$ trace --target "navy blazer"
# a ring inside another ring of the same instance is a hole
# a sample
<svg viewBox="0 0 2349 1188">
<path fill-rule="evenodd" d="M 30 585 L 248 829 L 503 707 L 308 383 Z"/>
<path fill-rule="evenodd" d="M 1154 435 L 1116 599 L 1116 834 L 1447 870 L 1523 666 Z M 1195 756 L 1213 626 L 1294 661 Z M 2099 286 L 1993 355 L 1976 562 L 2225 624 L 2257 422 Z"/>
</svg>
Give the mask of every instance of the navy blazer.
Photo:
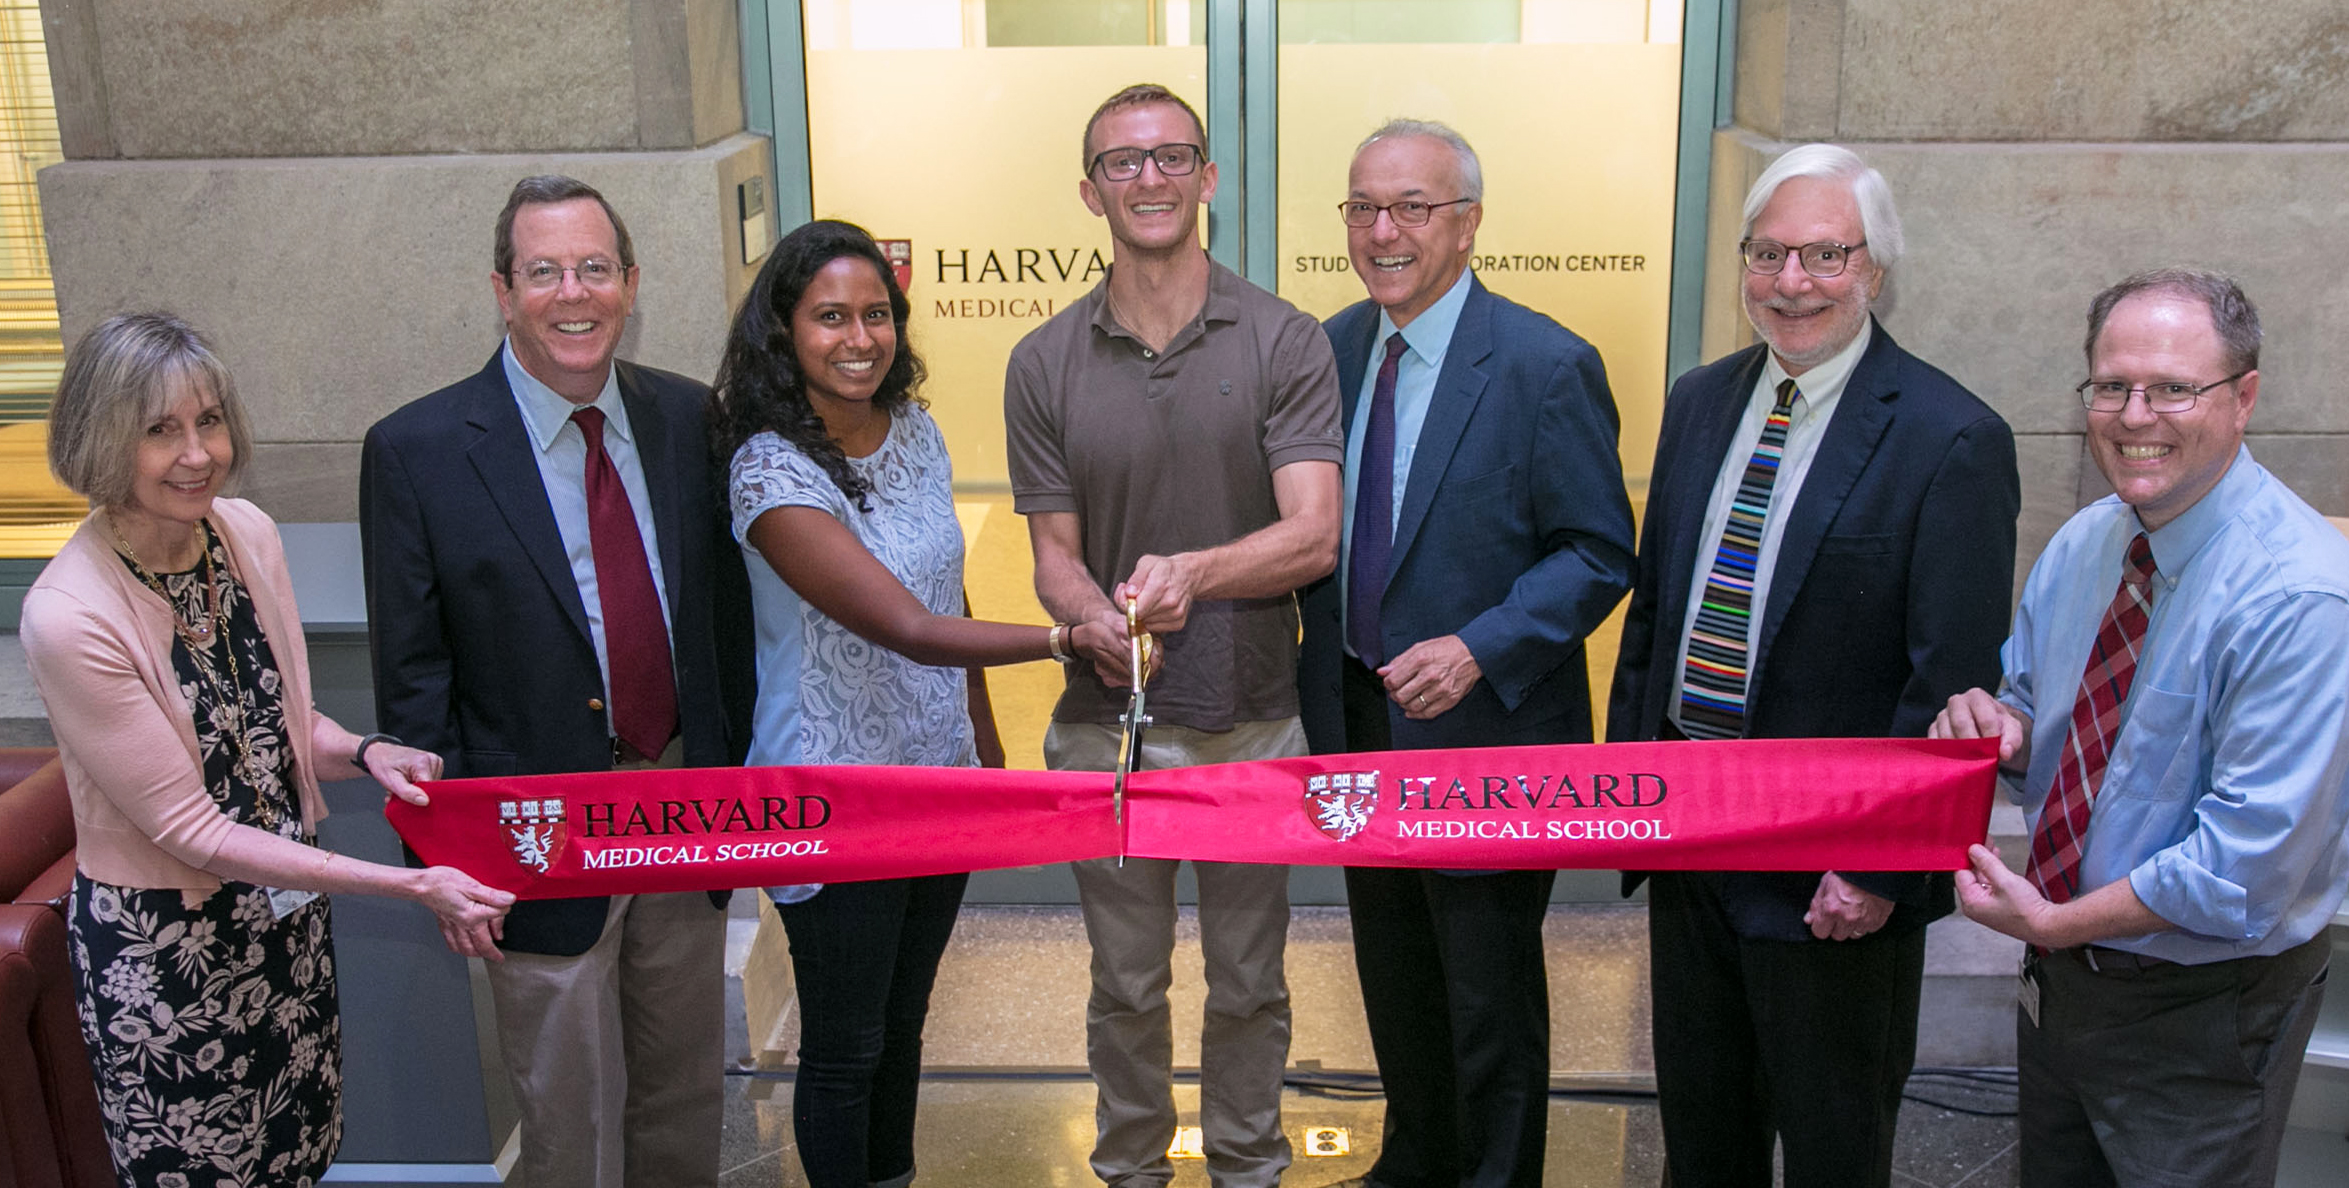
<svg viewBox="0 0 2349 1188">
<path fill-rule="evenodd" d="M 1912 356 L 1876 324 L 1790 510 L 1780 546 L 1749 669 L 1748 738 L 1922 737 L 1948 697 L 1970 688 L 1996 688 L 2009 614 L 2020 495 L 2013 436 L 2003 419 L 1951 377 Z M 1732 441 L 1764 366 L 1766 346 L 1758 344 L 1683 375 L 1667 400 L 1608 717 L 1609 740 L 1654 740 L 1666 719 L 1694 572 L 1714 543 L 1700 539 L 1711 490 L 1732 449 L 1751 451 L 1752 443 Z M 1722 893 L 1741 936 L 1808 941 L 1802 917 L 1815 893 L 1820 873 L 1745 873 L 1723 880 Z M 1896 901 L 1888 929 L 1919 927 L 1953 908 L 1950 874 L 1840 872 L 1853 884 Z"/>
<path fill-rule="evenodd" d="M 1389 702 L 1393 747 L 1404 749 L 1590 741 L 1590 687 L 1582 642 L 1613 610 L 1631 581 L 1633 524 L 1617 454 L 1618 418 L 1600 357 L 1594 347 L 1546 316 L 1493 294 L 1474 277 L 1437 380 L 1403 494 L 1381 609 L 1381 630 L 1389 657 L 1423 640 L 1456 633 L 1476 659 L 1484 676 L 1452 710 L 1427 722 L 1414 721 Z M 1315 753 L 1345 751 L 1341 580 L 1349 561 L 1341 555 L 1336 572 L 1306 589 L 1300 669 L 1301 716 Z M 1350 434 L 1379 321 L 1379 308 L 1366 299 L 1326 322 L 1343 387 L 1342 412 Z"/>
<path fill-rule="evenodd" d="M 361 523 L 378 728 L 444 757 L 447 778 L 610 770 L 612 757 L 602 678 L 584 608 L 539 471 L 535 450 L 498 354 L 478 374 L 399 408 L 367 431 L 361 457 Z M 750 697 L 747 577 L 724 518 L 723 477 L 712 464 L 703 420 L 707 387 L 685 377 L 619 361 L 617 379 L 645 477 L 668 602 L 684 762 L 688 767 L 737 764 L 746 748 Z M 503 948 L 565 957 L 584 952 L 601 933 L 608 900 L 597 898 L 521 901 L 506 919 Z"/>
</svg>

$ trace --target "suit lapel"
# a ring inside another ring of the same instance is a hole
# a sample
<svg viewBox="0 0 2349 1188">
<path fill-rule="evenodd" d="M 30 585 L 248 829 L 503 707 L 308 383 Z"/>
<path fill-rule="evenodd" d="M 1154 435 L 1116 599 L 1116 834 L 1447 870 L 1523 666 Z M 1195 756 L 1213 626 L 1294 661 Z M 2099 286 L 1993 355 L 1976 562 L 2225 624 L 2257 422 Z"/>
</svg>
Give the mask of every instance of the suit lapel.
<svg viewBox="0 0 2349 1188">
<path fill-rule="evenodd" d="M 540 474 L 535 448 L 504 373 L 502 354 L 494 355 L 475 387 L 466 420 L 478 433 L 464 451 L 529 561 L 537 569 L 583 639 L 592 639 L 582 600 Z"/>
<path fill-rule="evenodd" d="M 1354 308 L 1363 315 L 1355 320 L 1361 323 L 1358 330 L 1348 331 L 1342 326 L 1340 335 L 1333 336 L 1333 345 L 1341 394 L 1340 405 L 1343 441 L 1351 442 L 1352 425 L 1359 411 L 1358 406 L 1363 398 L 1362 380 L 1378 323 L 1378 307 L 1366 301 Z"/>
<path fill-rule="evenodd" d="M 1873 340 L 1849 380 L 1804 479 L 1780 540 L 1751 672 L 1760 674 L 1776 630 L 1802 585 L 1822 539 L 1883 438 L 1893 416 L 1892 403 L 1899 394 L 1890 381 L 1890 353 L 1897 349 L 1881 327 L 1875 326 Z"/>
<path fill-rule="evenodd" d="M 1481 282 L 1471 278 L 1471 288 L 1462 307 L 1419 434 L 1407 480 L 1392 549 L 1390 573 L 1399 571 L 1426 517 L 1434 493 L 1484 392 L 1488 379 L 1481 366 L 1491 353 L 1490 317 L 1491 299 Z"/>
<path fill-rule="evenodd" d="M 620 393 L 628 414 L 636 452 L 649 498 L 668 602 L 672 608 L 681 605 L 678 583 L 683 573 L 681 550 L 683 534 L 679 526 L 679 494 L 675 485 L 681 468 L 671 464 L 669 454 L 676 446 L 673 431 L 655 397 L 645 389 L 633 366 L 615 363 Z"/>
</svg>

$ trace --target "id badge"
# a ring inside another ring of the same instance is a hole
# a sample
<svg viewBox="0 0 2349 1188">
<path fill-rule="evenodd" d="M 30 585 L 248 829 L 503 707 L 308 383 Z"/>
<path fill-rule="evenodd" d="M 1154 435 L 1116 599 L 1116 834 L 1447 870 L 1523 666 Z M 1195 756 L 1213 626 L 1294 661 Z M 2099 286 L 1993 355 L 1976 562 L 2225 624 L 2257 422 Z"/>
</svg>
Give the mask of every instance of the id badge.
<svg viewBox="0 0 2349 1188">
<path fill-rule="evenodd" d="M 266 888 L 274 919 L 282 920 L 320 896 L 319 892 L 306 890 Z"/>
<path fill-rule="evenodd" d="M 2040 1026 L 2040 987 L 2036 979 L 2035 962 L 2027 949 L 2018 971 L 2018 1002 L 2033 1028 Z"/>
</svg>

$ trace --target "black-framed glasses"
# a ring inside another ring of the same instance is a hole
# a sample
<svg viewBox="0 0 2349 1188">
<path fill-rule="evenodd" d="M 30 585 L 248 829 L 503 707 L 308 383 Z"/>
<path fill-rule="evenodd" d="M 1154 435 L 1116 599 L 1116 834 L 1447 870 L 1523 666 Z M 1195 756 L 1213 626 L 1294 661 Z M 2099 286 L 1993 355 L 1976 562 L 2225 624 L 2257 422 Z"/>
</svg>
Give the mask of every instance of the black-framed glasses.
<svg viewBox="0 0 2349 1188">
<path fill-rule="evenodd" d="M 1779 275 L 1790 256 L 1796 258 L 1803 271 L 1814 278 L 1827 279 L 1840 275 L 1846 268 L 1851 253 L 1866 246 L 1866 240 L 1851 244 L 1822 241 L 1793 247 L 1771 240 L 1746 239 L 1740 242 L 1740 251 L 1746 271 L 1758 275 Z"/>
<path fill-rule="evenodd" d="M 1174 177 L 1187 176 L 1195 171 L 1204 155 L 1203 146 L 1186 143 L 1168 143 L 1152 147 L 1124 146 L 1106 149 L 1094 157 L 1088 172 L 1098 169 L 1107 181 L 1127 181 L 1138 177 L 1145 161 L 1152 161 L 1163 176 Z"/>
<path fill-rule="evenodd" d="M 559 287 L 566 272 L 573 274 L 582 286 L 592 289 L 606 289 L 619 285 L 627 269 L 618 263 L 601 257 L 592 257 L 572 266 L 565 266 L 549 260 L 535 260 L 519 265 L 512 270 L 513 277 L 520 283 L 534 290 L 547 290 Z"/>
<path fill-rule="evenodd" d="M 2098 412 L 2119 412 L 2125 410 L 2132 395 L 2143 394 L 2150 411 L 2156 414 L 2176 414 L 2192 410 L 2201 395 L 2211 390 L 2234 382 L 2251 373 L 2250 368 L 2206 384 L 2196 385 L 2175 381 L 2133 385 L 2117 380 L 2084 379 L 2075 389 L 2086 409 Z"/>
<path fill-rule="evenodd" d="M 1348 200 L 1338 204 L 1342 219 L 1348 227 L 1367 228 L 1375 224 L 1378 214 L 1383 210 L 1397 227 L 1414 228 L 1427 225 L 1436 209 L 1477 201 L 1471 197 L 1436 203 L 1417 200 L 1408 200 L 1382 205 L 1362 200 Z"/>
</svg>

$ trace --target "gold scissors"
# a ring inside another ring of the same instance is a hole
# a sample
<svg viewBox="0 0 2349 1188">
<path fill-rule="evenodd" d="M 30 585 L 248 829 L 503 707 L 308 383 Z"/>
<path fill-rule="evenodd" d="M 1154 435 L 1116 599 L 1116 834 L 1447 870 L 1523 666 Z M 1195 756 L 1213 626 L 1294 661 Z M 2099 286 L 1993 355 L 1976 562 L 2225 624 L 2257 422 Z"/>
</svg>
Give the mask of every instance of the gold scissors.
<svg viewBox="0 0 2349 1188">
<path fill-rule="evenodd" d="M 1120 829 L 1120 867 L 1123 863 L 1125 819 L 1124 802 L 1128 778 L 1139 762 L 1142 733 L 1152 720 L 1146 713 L 1146 686 L 1156 647 L 1154 636 L 1141 630 L 1136 601 L 1126 600 L 1125 611 L 1129 633 L 1129 653 L 1131 684 L 1128 707 L 1121 719 L 1121 731 L 1113 794 L 1113 810 Z"/>
</svg>

